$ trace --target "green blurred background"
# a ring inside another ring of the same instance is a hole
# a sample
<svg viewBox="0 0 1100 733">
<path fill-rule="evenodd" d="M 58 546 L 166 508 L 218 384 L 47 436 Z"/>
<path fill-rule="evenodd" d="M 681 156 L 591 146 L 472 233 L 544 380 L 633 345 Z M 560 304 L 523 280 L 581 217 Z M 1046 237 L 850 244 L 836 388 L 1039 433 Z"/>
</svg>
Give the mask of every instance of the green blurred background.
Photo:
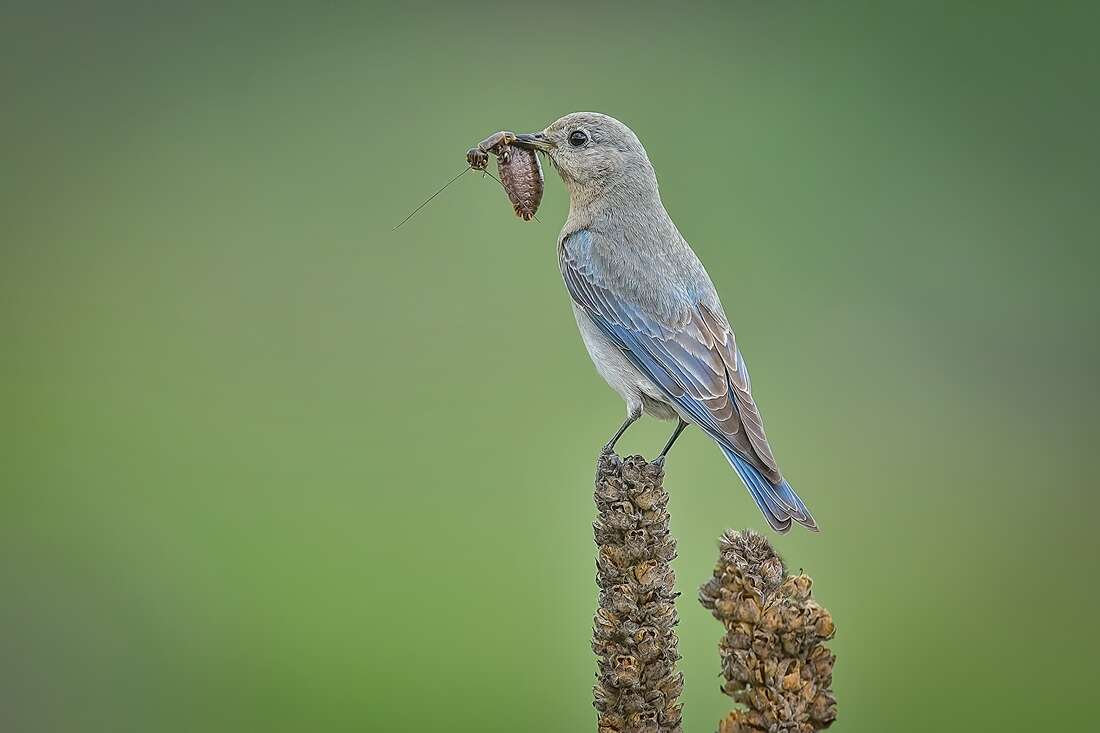
<svg viewBox="0 0 1100 733">
<path fill-rule="evenodd" d="M 552 170 L 538 224 L 517 221 L 496 182 L 467 174 L 400 230 L 391 227 L 461 167 L 464 149 L 495 129 L 536 130 L 570 110 L 602 110 L 630 123 L 650 150 L 668 209 L 715 279 L 749 362 L 777 456 L 825 530 L 775 538 L 791 566 L 806 568 L 836 620 L 838 731 L 1025 730 L 1087 726 L 1096 689 L 1098 396 L 1098 15 L 1086 4 L 701 3 L 697 7 L 552 3 L 534 5 L 90 3 L 10 4 L 3 12 L 0 310 L 0 729 L 7 731 L 592 731 L 590 626 L 594 607 L 591 482 L 595 453 L 622 419 L 623 404 L 597 377 L 579 340 L 556 265 L 554 242 L 568 202 Z M 718 625 L 694 600 L 725 526 L 764 528 L 761 517 L 717 450 L 691 430 L 669 460 L 672 524 L 677 538 L 686 731 L 712 730 L 730 702 L 718 693 Z M 670 427 L 646 420 L 620 446 L 653 455 Z"/>
</svg>

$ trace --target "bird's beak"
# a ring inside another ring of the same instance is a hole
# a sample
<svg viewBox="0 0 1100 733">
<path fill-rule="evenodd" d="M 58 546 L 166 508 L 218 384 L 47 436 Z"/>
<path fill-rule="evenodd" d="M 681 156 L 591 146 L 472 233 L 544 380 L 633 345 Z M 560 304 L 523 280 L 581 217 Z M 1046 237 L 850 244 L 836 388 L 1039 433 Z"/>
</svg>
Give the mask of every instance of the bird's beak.
<svg viewBox="0 0 1100 733">
<path fill-rule="evenodd" d="M 515 144 L 525 148 L 544 152 L 548 152 L 554 148 L 554 146 L 543 132 L 538 132 L 534 133 L 525 133 L 516 135 Z"/>
</svg>

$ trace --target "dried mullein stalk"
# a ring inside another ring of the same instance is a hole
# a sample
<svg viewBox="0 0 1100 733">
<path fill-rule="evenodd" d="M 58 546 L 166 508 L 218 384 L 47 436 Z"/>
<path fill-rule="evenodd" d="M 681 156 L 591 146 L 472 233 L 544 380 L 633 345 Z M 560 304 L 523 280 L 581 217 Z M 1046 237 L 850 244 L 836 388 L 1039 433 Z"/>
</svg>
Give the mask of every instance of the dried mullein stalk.
<svg viewBox="0 0 1100 733">
<path fill-rule="evenodd" d="M 699 600 L 727 629 L 720 645 L 722 672 L 726 680 L 722 691 L 749 709 L 733 711 L 719 723 L 719 733 L 756 733 L 762 731 L 789 731 L 808 733 L 828 727 L 837 718 L 836 702 L 831 689 L 834 656 L 823 643 L 833 637 L 835 629 L 829 612 L 810 598 L 812 579 L 804 574 L 788 576 L 782 561 L 763 537 L 748 530 L 741 532 L 727 530 L 720 542 L 720 554 L 713 578 L 700 588 Z"/>
<path fill-rule="evenodd" d="M 676 670 L 678 640 L 674 628 L 678 621 L 675 608 L 674 573 L 669 564 L 675 555 L 675 542 L 669 533 L 668 496 L 663 487 L 663 469 L 636 456 L 623 459 L 612 453 L 604 453 L 598 460 L 595 487 L 598 516 L 593 526 L 595 541 L 599 547 L 596 578 L 599 589 L 599 608 L 594 620 L 593 646 L 598 662 L 597 682 L 594 691 L 599 733 L 662 733 L 681 730 L 681 705 L 677 702 L 683 687 L 682 675 Z"/>
</svg>

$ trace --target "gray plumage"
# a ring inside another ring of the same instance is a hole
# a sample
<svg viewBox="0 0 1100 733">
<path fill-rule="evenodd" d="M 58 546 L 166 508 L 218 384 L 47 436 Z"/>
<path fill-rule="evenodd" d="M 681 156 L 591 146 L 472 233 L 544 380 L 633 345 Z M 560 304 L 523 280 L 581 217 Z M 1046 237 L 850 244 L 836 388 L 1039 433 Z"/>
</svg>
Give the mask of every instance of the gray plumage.
<svg viewBox="0 0 1100 733">
<path fill-rule="evenodd" d="M 814 519 L 782 476 L 766 437 L 760 413 L 752 396 L 748 373 L 716 290 L 708 274 L 663 207 L 654 170 L 637 136 L 621 122 L 598 113 L 573 113 L 556 121 L 540 133 L 519 136 L 519 142 L 543 151 L 559 173 L 570 195 L 570 212 L 558 240 L 559 261 L 583 341 L 599 373 L 626 402 L 628 419 L 609 445 L 642 413 L 697 425 L 718 443 L 775 530 L 786 531 L 793 520 L 816 530 Z"/>
</svg>

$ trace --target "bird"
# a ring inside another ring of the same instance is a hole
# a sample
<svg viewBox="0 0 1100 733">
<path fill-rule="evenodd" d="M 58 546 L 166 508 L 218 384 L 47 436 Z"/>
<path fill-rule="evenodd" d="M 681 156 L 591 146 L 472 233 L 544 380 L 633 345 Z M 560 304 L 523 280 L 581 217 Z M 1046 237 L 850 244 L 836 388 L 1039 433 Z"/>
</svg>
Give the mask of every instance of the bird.
<svg viewBox="0 0 1100 733">
<path fill-rule="evenodd" d="M 569 195 L 569 211 L 557 242 L 559 264 L 582 340 L 599 374 L 626 403 L 626 419 L 603 448 L 610 453 L 627 429 L 644 414 L 678 423 L 655 462 L 662 463 L 687 425 L 696 425 L 717 444 L 774 531 L 784 533 L 795 523 L 818 532 L 818 525 L 801 499 L 781 473 L 766 436 L 760 411 L 753 397 L 748 369 L 711 278 L 664 208 L 652 164 L 638 136 L 621 121 L 599 112 L 574 112 L 558 119 L 540 132 L 517 134 L 515 144 L 542 153 L 559 175 Z"/>
</svg>

